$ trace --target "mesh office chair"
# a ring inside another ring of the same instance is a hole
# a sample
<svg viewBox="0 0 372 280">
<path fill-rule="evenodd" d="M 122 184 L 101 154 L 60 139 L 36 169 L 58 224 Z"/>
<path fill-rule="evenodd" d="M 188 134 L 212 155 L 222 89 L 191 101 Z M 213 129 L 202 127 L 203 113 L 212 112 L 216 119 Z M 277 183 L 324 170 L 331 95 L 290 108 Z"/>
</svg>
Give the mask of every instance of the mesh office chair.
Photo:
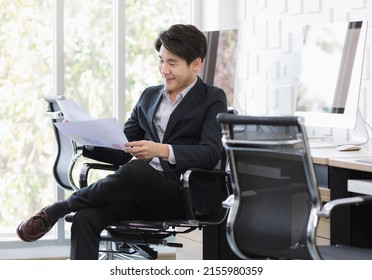
<svg viewBox="0 0 372 280">
<path fill-rule="evenodd" d="M 228 197 L 230 193 L 230 189 L 228 179 L 228 174 L 225 170 L 225 163 L 222 163 L 218 169 L 210 170 L 206 170 L 198 168 L 192 168 L 183 173 L 181 178 L 182 186 L 182 196 L 186 217 L 183 219 L 149 221 L 141 220 L 123 221 L 108 227 L 105 233 L 101 234 L 101 241 L 105 242 L 106 246 L 99 251 L 103 253 L 102 258 L 112 259 L 115 258 L 126 258 L 130 256 L 140 256 L 146 259 L 158 259 L 158 252 L 156 246 L 165 246 L 169 247 L 182 248 L 184 244 L 173 242 L 169 242 L 169 237 L 188 233 L 198 229 L 200 230 L 209 225 L 217 225 L 222 223 L 227 216 L 227 210 L 222 207 L 222 201 Z M 212 215 L 207 216 L 201 215 L 194 211 L 191 200 L 190 189 L 195 179 L 199 181 L 214 182 L 215 187 L 220 190 L 220 196 L 213 202 L 215 210 Z M 80 179 L 81 187 L 86 187 L 89 170 L 103 168 L 108 171 L 109 165 L 96 163 L 85 163 L 80 173 Z M 66 218 L 71 222 L 72 215 Z"/>
<path fill-rule="evenodd" d="M 101 235 L 101 243 L 100 250 L 101 259 L 136 259 L 140 258 L 151 259 L 157 259 L 158 255 L 157 246 L 164 246 L 180 248 L 183 246 L 181 243 L 169 242 L 169 237 L 179 234 L 184 234 L 209 225 L 217 225 L 223 222 L 227 216 L 227 210 L 221 206 L 223 200 L 224 200 L 230 195 L 230 189 L 228 181 L 228 174 L 225 170 L 226 162 L 226 155 L 224 151 L 221 161 L 215 170 L 206 170 L 198 168 L 190 169 L 183 173 L 181 180 L 182 182 L 182 194 L 185 212 L 186 214 L 185 219 L 179 220 L 142 221 L 124 221 L 108 227 Z M 114 171 L 118 169 L 118 166 L 96 162 L 87 162 L 83 164 L 79 174 L 79 182 L 76 186 L 72 177 L 73 169 L 77 160 L 81 155 L 82 147 L 77 144 L 73 141 L 65 137 L 53 126 L 58 149 L 53 170 L 54 176 L 58 185 L 68 190 L 75 190 L 88 186 L 88 182 L 89 172 L 93 170 L 103 170 Z M 190 191 L 194 180 L 205 182 L 214 182 L 218 195 L 213 202 L 214 208 L 213 214 L 209 216 L 199 215 L 193 210 Z M 56 101 L 59 97 L 54 96 L 44 98 L 48 103 L 48 107 L 47 114 L 51 117 L 53 122 L 63 120 L 63 115 Z M 67 215 L 64 220 L 71 222 L 74 215 Z"/>
<path fill-rule="evenodd" d="M 72 176 L 72 172 L 78 159 L 82 154 L 82 146 L 72 141 L 64 135 L 59 133 L 58 129 L 53 125 L 53 129 L 57 146 L 57 151 L 56 156 L 53 167 L 53 174 L 56 182 L 58 186 L 65 190 L 78 190 L 79 188 L 75 183 Z M 46 96 L 44 98 L 48 105 L 45 115 L 51 119 L 52 123 L 61 122 L 65 119 L 57 102 L 58 99 L 63 99 L 63 96 Z"/>
<path fill-rule="evenodd" d="M 307 141 L 302 119 L 295 117 L 261 117 L 239 116 L 220 114 L 217 118 L 223 129 L 223 143 L 229 159 L 231 171 L 231 181 L 233 193 L 223 204 L 230 209 L 227 221 L 227 236 L 229 244 L 235 253 L 240 257 L 247 259 L 372 259 L 372 249 L 360 248 L 338 245 L 318 246 L 316 242 L 316 231 L 319 217 L 330 217 L 331 211 L 336 207 L 357 207 L 352 205 L 357 205 L 372 202 L 372 196 L 350 197 L 331 201 L 322 206 L 317 183 Z"/>
</svg>

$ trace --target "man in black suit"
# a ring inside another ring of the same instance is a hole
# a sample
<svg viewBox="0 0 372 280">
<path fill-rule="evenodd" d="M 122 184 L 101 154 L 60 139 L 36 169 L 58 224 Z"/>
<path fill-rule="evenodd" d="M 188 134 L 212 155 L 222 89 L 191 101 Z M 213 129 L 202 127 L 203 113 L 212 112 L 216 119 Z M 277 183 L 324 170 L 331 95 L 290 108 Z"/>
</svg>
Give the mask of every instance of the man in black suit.
<svg viewBox="0 0 372 280">
<path fill-rule="evenodd" d="M 207 50 L 206 38 L 197 28 L 191 25 L 176 24 L 159 34 L 154 46 L 159 54 L 159 70 L 164 80 L 164 84 L 147 88 L 140 97 L 124 127 L 124 131 L 129 142 L 125 144 L 125 151 L 96 147 L 85 147 L 83 152 L 84 156 L 121 166 L 116 172 L 72 194 L 68 199 L 56 202 L 44 208 L 34 216 L 21 223 L 17 229 L 18 236 L 23 240 L 29 242 L 37 240 L 46 234 L 60 218 L 71 212 L 75 212 L 71 230 L 71 259 L 97 259 L 100 235 L 101 231 L 109 225 L 121 220 L 140 219 L 160 219 L 183 218 L 184 214 L 181 201 L 180 186 L 180 173 L 191 167 L 197 167 L 211 169 L 215 167 L 222 154 L 221 129 L 216 120 L 217 113 L 227 112 L 226 96 L 223 90 L 206 84 L 196 75 L 201 66 Z M 211 190 L 201 185 L 193 190 L 193 207 L 206 216 L 211 210 L 210 198 L 213 194 Z"/>
</svg>

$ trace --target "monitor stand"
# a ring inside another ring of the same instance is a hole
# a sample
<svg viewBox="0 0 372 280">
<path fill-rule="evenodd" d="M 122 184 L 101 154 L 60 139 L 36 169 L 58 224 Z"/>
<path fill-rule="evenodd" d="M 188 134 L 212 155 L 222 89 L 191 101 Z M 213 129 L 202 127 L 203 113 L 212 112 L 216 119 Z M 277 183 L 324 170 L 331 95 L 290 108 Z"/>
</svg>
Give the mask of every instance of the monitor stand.
<svg viewBox="0 0 372 280">
<path fill-rule="evenodd" d="M 310 148 L 321 148 L 336 147 L 342 145 L 362 145 L 367 144 L 369 140 L 369 136 L 365 122 L 359 109 L 358 108 L 356 123 L 356 127 L 353 129 L 345 129 L 347 134 L 342 137 L 335 136 L 333 132 L 333 128 L 330 129 L 331 133 L 323 137 L 311 138 L 308 139 L 309 144 Z"/>
</svg>

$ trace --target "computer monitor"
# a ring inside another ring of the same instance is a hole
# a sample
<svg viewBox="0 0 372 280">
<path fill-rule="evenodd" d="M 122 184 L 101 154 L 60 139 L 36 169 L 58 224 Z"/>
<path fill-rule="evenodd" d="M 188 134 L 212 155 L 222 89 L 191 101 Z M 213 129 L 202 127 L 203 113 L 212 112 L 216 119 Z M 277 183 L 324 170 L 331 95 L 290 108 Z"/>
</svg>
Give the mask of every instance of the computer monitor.
<svg viewBox="0 0 372 280">
<path fill-rule="evenodd" d="M 349 139 L 335 139 L 329 136 L 324 137 L 321 141 L 338 144 L 357 142 L 353 144 L 363 144 L 368 142 L 368 135 L 355 135 L 359 133 L 366 133 L 366 129 L 357 126 L 364 125 L 363 120 L 360 120 L 359 102 L 367 29 L 367 22 L 363 21 L 354 21 L 356 22 L 336 23 L 306 26 L 304 30 L 304 41 L 302 51 L 299 80 L 297 89 L 296 106 L 295 114 L 303 116 L 307 127 L 323 127 L 349 129 L 351 134 Z"/>
<path fill-rule="evenodd" d="M 202 67 L 198 73 L 205 83 L 213 85 L 223 89 L 227 95 L 228 106 L 232 107 L 233 105 L 234 92 L 235 82 L 236 64 L 237 50 L 238 30 L 234 29 L 229 30 L 221 30 L 204 32 L 207 39 L 208 49 L 207 54 Z"/>
</svg>

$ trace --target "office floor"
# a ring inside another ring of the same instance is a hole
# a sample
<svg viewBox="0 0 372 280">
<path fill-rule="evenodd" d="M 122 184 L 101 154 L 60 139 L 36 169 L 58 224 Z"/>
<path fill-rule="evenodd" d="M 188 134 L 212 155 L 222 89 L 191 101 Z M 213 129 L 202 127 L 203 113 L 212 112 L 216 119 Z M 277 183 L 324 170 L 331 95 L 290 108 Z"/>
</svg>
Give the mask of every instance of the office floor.
<svg viewBox="0 0 372 280">
<path fill-rule="evenodd" d="M 203 245 L 202 230 L 196 230 L 192 232 L 187 234 L 181 234 L 177 235 L 175 242 L 183 243 L 183 248 L 172 249 L 160 250 L 158 257 L 159 260 L 202 260 L 203 256 L 202 245 Z M 329 245 L 329 241 L 330 223 L 329 219 L 321 219 L 319 223 L 317 234 L 317 241 L 318 245 Z M 60 260 L 64 260 L 61 257 Z"/>
<path fill-rule="evenodd" d="M 181 243 L 183 244 L 183 248 L 177 248 L 176 253 L 176 259 L 179 260 L 202 260 L 203 258 L 203 251 L 202 244 L 203 240 L 202 235 L 202 230 L 195 230 L 187 234 L 178 234 L 176 237 L 176 241 Z"/>
</svg>

